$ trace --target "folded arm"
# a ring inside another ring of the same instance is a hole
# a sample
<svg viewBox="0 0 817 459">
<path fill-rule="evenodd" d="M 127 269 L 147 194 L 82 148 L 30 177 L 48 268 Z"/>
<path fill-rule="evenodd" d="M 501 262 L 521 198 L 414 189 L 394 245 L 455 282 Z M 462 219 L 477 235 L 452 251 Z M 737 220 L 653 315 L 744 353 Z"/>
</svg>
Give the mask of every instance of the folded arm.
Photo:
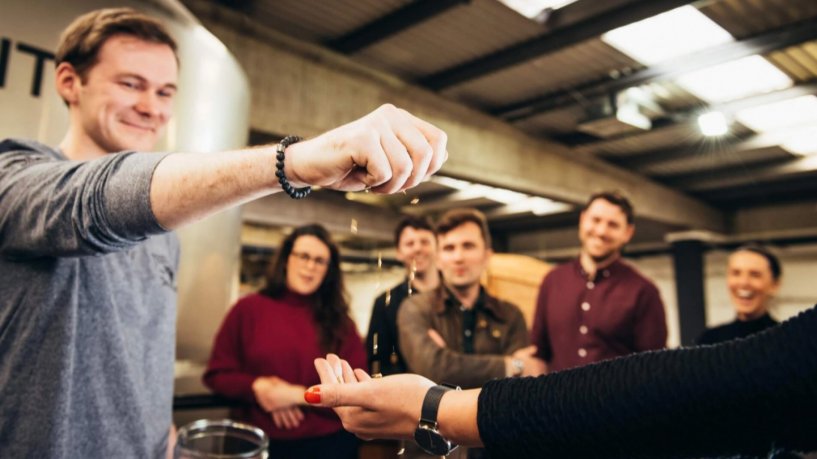
<svg viewBox="0 0 817 459">
<path fill-rule="evenodd" d="M 433 328 L 428 313 L 423 310 L 413 297 L 402 303 L 398 315 L 398 327 L 400 347 L 410 371 L 423 375 L 433 380 L 469 387 L 477 387 L 489 379 L 506 376 L 507 361 L 511 360 L 507 356 L 499 355 L 466 354 L 446 347 L 441 347 L 429 337 L 428 330 Z"/>
</svg>

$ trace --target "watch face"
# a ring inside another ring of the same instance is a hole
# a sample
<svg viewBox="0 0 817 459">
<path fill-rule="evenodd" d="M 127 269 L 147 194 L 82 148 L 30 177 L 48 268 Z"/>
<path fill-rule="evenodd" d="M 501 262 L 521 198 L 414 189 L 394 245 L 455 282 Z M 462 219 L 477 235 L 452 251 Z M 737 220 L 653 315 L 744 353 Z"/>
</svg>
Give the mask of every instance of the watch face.
<svg viewBox="0 0 817 459">
<path fill-rule="evenodd" d="M 426 452 L 433 455 L 448 455 L 453 449 L 451 443 L 445 439 L 436 431 L 422 425 L 415 430 L 414 438 L 416 443 Z"/>
</svg>

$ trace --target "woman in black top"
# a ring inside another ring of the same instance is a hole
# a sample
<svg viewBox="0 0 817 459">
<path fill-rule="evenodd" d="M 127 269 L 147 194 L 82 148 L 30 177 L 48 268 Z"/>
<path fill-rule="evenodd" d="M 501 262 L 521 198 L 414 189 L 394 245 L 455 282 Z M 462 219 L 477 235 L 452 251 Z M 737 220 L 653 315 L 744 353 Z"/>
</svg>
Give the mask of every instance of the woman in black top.
<svg viewBox="0 0 817 459">
<path fill-rule="evenodd" d="M 696 340 L 696 344 L 713 344 L 737 338 L 742 338 L 779 324 L 768 313 L 769 304 L 780 287 L 782 271 L 778 258 L 764 247 L 752 244 L 740 247 L 729 256 L 726 276 L 730 299 L 736 311 L 736 319 L 732 322 L 705 330 L 701 336 Z"/>
<path fill-rule="evenodd" d="M 496 458 L 675 458 L 743 454 L 763 455 L 778 449 L 801 451 L 817 450 L 817 308 L 813 308 L 778 326 L 744 339 L 706 346 L 642 353 L 534 378 L 515 378 L 490 381 L 478 390 L 445 392 L 439 406 L 438 427 L 443 436 L 463 445 L 484 445 Z M 347 429 L 363 437 L 412 438 L 426 391 L 435 383 L 417 375 L 396 375 L 373 381 L 361 370 L 353 370 L 333 355 L 315 362 L 323 383 L 307 391 L 309 401 L 335 407 Z"/>
</svg>

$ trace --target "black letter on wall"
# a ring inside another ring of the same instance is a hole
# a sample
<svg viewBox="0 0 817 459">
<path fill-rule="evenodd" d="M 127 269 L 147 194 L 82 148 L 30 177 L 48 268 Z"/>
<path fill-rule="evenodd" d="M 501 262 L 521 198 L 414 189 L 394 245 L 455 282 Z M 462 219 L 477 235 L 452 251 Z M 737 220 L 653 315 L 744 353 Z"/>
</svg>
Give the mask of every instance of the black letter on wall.
<svg viewBox="0 0 817 459">
<path fill-rule="evenodd" d="M 18 43 L 17 48 L 19 51 L 33 55 L 36 59 L 33 79 L 32 80 L 31 95 L 35 97 L 39 97 L 43 76 L 43 66 L 47 60 L 54 60 L 54 54 L 46 50 L 44 50 L 22 43 Z"/>
<path fill-rule="evenodd" d="M 10 47 L 11 43 L 9 39 L 3 38 L 0 42 L 0 88 L 4 87 L 7 68 L 9 57 Z"/>
</svg>

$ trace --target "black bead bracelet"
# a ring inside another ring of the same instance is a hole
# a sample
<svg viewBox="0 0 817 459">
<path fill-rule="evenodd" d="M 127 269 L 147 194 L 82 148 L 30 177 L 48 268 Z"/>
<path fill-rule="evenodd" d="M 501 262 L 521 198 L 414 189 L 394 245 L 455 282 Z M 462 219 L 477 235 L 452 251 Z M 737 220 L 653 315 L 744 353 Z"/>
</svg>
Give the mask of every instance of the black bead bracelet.
<svg viewBox="0 0 817 459">
<path fill-rule="evenodd" d="M 311 186 L 308 186 L 300 188 L 294 188 L 287 179 L 284 170 L 284 165 L 285 151 L 287 147 L 304 139 L 300 138 L 302 137 L 290 135 L 282 139 L 276 146 L 276 175 L 281 186 L 285 193 L 289 195 L 293 199 L 302 199 L 309 195 L 312 190 Z"/>
</svg>

